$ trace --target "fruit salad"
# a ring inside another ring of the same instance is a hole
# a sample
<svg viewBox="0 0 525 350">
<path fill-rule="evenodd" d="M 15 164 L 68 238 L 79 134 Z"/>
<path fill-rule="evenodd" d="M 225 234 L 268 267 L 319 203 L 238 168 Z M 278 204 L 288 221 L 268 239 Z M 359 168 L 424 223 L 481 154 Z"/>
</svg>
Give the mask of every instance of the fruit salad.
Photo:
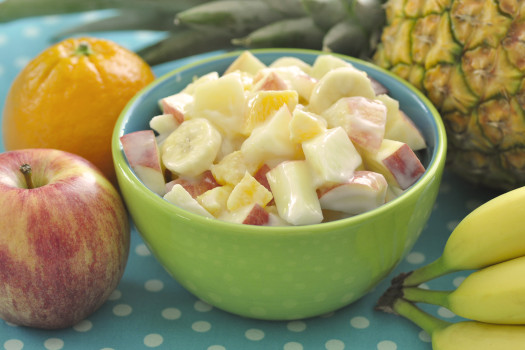
<svg viewBox="0 0 525 350">
<path fill-rule="evenodd" d="M 128 162 L 140 180 L 151 190 L 178 207 L 209 218 L 242 224 L 275 226 L 279 225 L 309 225 L 346 218 L 374 209 L 395 198 L 417 181 L 425 169 L 416 153 L 427 146 L 421 133 L 384 87 L 348 62 L 333 55 L 320 55 L 312 65 L 294 57 L 282 57 L 267 65 L 247 50 L 235 59 L 223 74 L 212 72 L 197 78 L 182 90 L 159 100 L 159 113 L 149 121 L 150 129 L 122 135 L 121 142 Z"/>
</svg>

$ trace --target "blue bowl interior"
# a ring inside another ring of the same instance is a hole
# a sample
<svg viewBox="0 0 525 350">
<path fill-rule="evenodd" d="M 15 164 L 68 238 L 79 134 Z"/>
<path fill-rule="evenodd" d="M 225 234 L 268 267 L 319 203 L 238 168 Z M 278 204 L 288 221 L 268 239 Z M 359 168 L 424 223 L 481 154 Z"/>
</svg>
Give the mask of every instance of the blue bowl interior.
<svg viewBox="0 0 525 350">
<path fill-rule="evenodd" d="M 203 60 L 177 69 L 159 78 L 134 99 L 130 103 L 121 117 L 122 126 L 119 132 L 119 136 L 140 130 L 149 129 L 149 120 L 161 112 L 158 103 L 159 99 L 178 92 L 193 81 L 194 77 L 198 77 L 214 71 L 222 74 L 237 56 L 241 52 L 234 52 L 211 57 Z M 439 115 L 428 100 L 415 88 L 389 72 L 364 61 L 344 56 L 337 55 L 353 64 L 357 68 L 365 71 L 368 75 L 382 84 L 388 90 L 391 97 L 399 101 L 401 109 L 408 115 L 423 134 L 428 147 L 418 153 L 423 165 L 427 168 L 436 157 L 438 151 L 439 131 L 442 126 L 436 125 L 442 121 L 438 120 Z M 313 64 L 319 52 L 307 50 L 279 49 L 270 49 L 268 50 L 255 50 L 251 52 L 264 63 L 269 64 L 282 56 L 292 56 L 300 59 L 309 64 Z M 431 118 L 432 114 L 437 118 Z"/>
</svg>

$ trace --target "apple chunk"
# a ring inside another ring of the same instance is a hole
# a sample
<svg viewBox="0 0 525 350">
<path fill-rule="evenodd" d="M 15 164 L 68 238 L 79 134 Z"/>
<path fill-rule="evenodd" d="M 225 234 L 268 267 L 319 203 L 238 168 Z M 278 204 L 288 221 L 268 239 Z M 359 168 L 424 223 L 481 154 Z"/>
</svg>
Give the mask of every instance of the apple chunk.
<svg viewBox="0 0 525 350">
<path fill-rule="evenodd" d="M 250 225 L 267 225 L 270 221 L 270 216 L 268 212 L 259 204 L 255 203 L 255 204 L 245 206 L 230 212 L 225 213 L 219 217 L 220 220 L 235 223 Z"/>
<path fill-rule="evenodd" d="M 238 71 L 245 72 L 254 75 L 262 69 L 267 66 L 249 51 L 245 51 L 239 55 L 228 67 L 224 73 L 225 75 L 233 72 Z"/>
<path fill-rule="evenodd" d="M 302 148 L 305 156 L 306 162 L 314 175 L 314 182 L 317 187 L 328 183 L 337 183 L 344 182 L 352 176 L 357 167 L 361 166 L 362 160 L 360 155 L 349 138 L 346 132 L 340 127 L 329 129 L 317 136 L 309 140 L 302 143 Z"/>
<path fill-rule="evenodd" d="M 179 124 L 183 122 L 187 113 L 189 105 L 193 102 L 193 96 L 187 93 L 181 92 L 161 99 L 159 103 L 161 107 L 163 114 L 171 114 L 176 120 Z"/>
<path fill-rule="evenodd" d="M 328 126 L 332 128 L 338 126 L 343 127 L 354 144 L 374 152 L 378 150 L 385 135 L 385 130 L 387 118 L 387 109 L 385 105 L 379 101 L 374 100 L 359 96 L 342 98 L 322 113 L 322 117 L 326 119 Z"/>
<path fill-rule="evenodd" d="M 177 206 L 182 209 L 186 210 L 195 214 L 204 216 L 210 218 L 214 218 L 212 214 L 210 213 L 180 184 L 175 184 L 169 192 L 165 194 L 163 198 L 169 202 Z"/>
<path fill-rule="evenodd" d="M 385 199 L 388 185 L 383 175 L 375 172 L 367 171 L 356 171 L 352 177 L 347 182 L 324 188 L 318 190 L 319 199 L 322 209 L 338 211 L 355 215 L 374 209 L 385 203 Z"/>
<path fill-rule="evenodd" d="M 377 96 L 377 100 L 381 101 L 387 108 L 387 116 L 385 128 L 385 138 L 403 142 L 409 145 L 410 148 L 415 151 L 426 148 L 426 143 L 423 136 L 420 131 L 408 116 L 403 111 L 399 109 L 399 102 L 385 94 Z"/>
<path fill-rule="evenodd" d="M 219 186 L 212 174 L 211 171 L 208 170 L 196 177 L 180 177 L 167 183 L 166 186 L 166 192 L 168 192 L 172 189 L 175 184 L 179 184 L 187 190 L 193 198 L 195 198 L 207 191 Z"/>
<path fill-rule="evenodd" d="M 165 181 L 162 167 L 160 161 L 160 155 L 154 132 L 151 130 L 142 130 L 123 135 L 120 139 L 124 152 L 131 167 L 137 175 L 138 178 L 152 191 L 162 196 L 165 194 Z"/>
<path fill-rule="evenodd" d="M 403 190 L 405 190 L 417 181 L 425 171 L 424 167 L 417 156 L 407 144 L 394 140 L 384 139 L 380 149 L 377 153 L 366 152 L 362 152 L 364 163 L 369 170 L 381 173 L 390 185 L 397 187 Z"/>
<path fill-rule="evenodd" d="M 308 166 L 304 160 L 296 160 L 282 162 L 267 173 L 267 177 L 275 202 L 279 215 L 282 218 L 292 225 L 303 225 L 320 223 L 323 219 L 322 211 Z"/>
</svg>

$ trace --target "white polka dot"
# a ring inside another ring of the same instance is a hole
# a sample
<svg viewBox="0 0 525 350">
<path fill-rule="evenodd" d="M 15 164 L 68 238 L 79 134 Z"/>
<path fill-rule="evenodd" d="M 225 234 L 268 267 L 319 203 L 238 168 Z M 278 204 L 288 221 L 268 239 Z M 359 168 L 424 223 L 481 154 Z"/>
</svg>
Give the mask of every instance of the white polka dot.
<svg viewBox="0 0 525 350">
<path fill-rule="evenodd" d="M 262 330 L 256 329 L 250 329 L 245 332 L 245 337 L 250 340 L 254 341 L 258 341 L 263 339 L 265 335 L 265 334 Z"/>
<path fill-rule="evenodd" d="M 422 289 L 426 289 L 427 290 L 431 288 L 427 285 L 429 284 L 423 283 L 419 285 L 418 288 Z"/>
<path fill-rule="evenodd" d="M 145 257 L 146 256 L 150 256 L 151 254 L 150 250 L 148 248 L 145 244 L 141 243 L 143 244 L 138 244 L 135 249 L 135 252 L 137 255 Z"/>
<path fill-rule="evenodd" d="M 225 350 L 227 349 L 223 346 L 219 345 L 213 345 L 209 347 L 208 346 L 207 350 Z"/>
<path fill-rule="evenodd" d="M 121 316 L 121 317 L 130 315 L 132 311 L 132 307 L 130 305 L 124 304 L 117 304 L 113 309 L 113 314 L 117 316 Z"/>
<path fill-rule="evenodd" d="M 59 350 L 63 348 L 64 344 L 63 340 L 62 340 L 58 338 L 48 338 L 44 343 L 44 347 L 48 350 Z"/>
<path fill-rule="evenodd" d="M 27 38 L 34 38 L 39 36 L 40 34 L 40 29 L 37 27 L 31 26 L 30 26 L 23 28 L 23 29 L 21 34 Z"/>
<path fill-rule="evenodd" d="M 211 305 L 203 301 L 199 300 L 200 301 L 196 301 L 194 305 L 194 309 L 199 312 L 208 312 L 212 310 L 213 308 Z"/>
<path fill-rule="evenodd" d="M 437 312 L 441 317 L 448 318 L 452 318 L 456 316 L 455 314 L 446 308 L 444 307 L 439 307 Z"/>
<path fill-rule="evenodd" d="M 406 258 L 406 261 L 411 264 L 420 264 L 424 262 L 425 261 L 425 257 L 423 253 L 419 252 L 412 252 L 408 254 Z"/>
<path fill-rule="evenodd" d="M 331 339 L 325 343 L 325 346 L 326 350 L 342 350 L 345 348 L 345 344 L 340 340 L 336 339 Z"/>
<path fill-rule="evenodd" d="M 385 341 L 380 341 L 377 345 L 377 349 L 380 350 L 395 350 L 397 349 L 397 345 L 395 342 L 388 340 L 383 340 Z"/>
<path fill-rule="evenodd" d="M 9 339 L 11 340 L 7 340 L 4 344 L 4 349 L 7 350 L 19 350 L 23 349 L 24 345 L 25 344 L 21 341 L 17 339 Z"/>
<path fill-rule="evenodd" d="M 153 334 L 149 334 L 144 337 L 144 345 L 146 345 L 148 347 L 156 347 L 160 346 L 163 342 L 163 338 L 162 336 L 158 334 L 152 333 Z"/>
<path fill-rule="evenodd" d="M 7 321 L 5 321 L 5 324 L 11 327 L 18 327 L 18 325 Z"/>
<path fill-rule="evenodd" d="M 164 283 L 162 281 L 155 279 L 150 280 L 146 281 L 144 286 L 147 291 L 152 292 L 157 292 L 161 291 L 164 287 Z"/>
<path fill-rule="evenodd" d="M 172 320 L 179 319 L 181 316 L 181 312 L 179 309 L 175 308 L 167 308 L 161 311 L 163 312 L 161 313 L 162 317 L 168 320 Z"/>
<path fill-rule="evenodd" d="M 29 58 L 24 56 L 20 56 L 15 58 L 14 63 L 15 67 L 19 68 L 23 68 L 32 60 Z"/>
<path fill-rule="evenodd" d="M 86 332 L 92 329 L 93 325 L 91 321 L 87 320 L 82 320 L 84 321 L 81 321 L 75 325 L 74 324 L 73 329 L 79 332 Z"/>
<path fill-rule="evenodd" d="M 364 329 L 370 326 L 370 321 L 365 317 L 359 316 L 355 316 L 357 317 L 353 317 L 350 321 L 350 323 L 353 328 L 360 329 Z"/>
<path fill-rule="evenodd" d="M 104 347 L 106 348 L 99 349 L 102 350 L 116 350 L 112 348 Z"/>
<path fill-rule="evenodd" d="M 303 332 L 306 328 L 307 327 L 305 322 L 301 321 L 292 321 L 287 324 L 287 328 L 289 331 L 296 332 Z"/>
<path fill-rule="evenodd" d="M 122 292 L 119 290 L 117 289 L 113 291 L 108 298 L 108 300 L 113 301 L 120 299 L 122 295 Z"/>
<path fill-rule="evenodd" d="M 452 283 L 455 287 L 459 287 L 460 284 L 464 281 L 466 277 L 462 276 L 461 276 L 454 278 L 452 282 Z"/>
<path fill-rule="evenodd" d="M 418 335 L 419 339 L 424 342 L 429 343 L 431 342 L 431 336 L 425 331 L 420 331 Z"/>
<path fill-rule="evenodd" d="M 197 321 L 192 324 L 192 329 L 197 332 L 202 333 L 209 331 L 211 329 L 211 325 L 209 322 L 205 321 Z"/>
<path fill-rule="evenodd" d="M 289 342 L 284 345 L 283 350 L 303 350 L 303 345 L 297 342 Z"/>
</svg>

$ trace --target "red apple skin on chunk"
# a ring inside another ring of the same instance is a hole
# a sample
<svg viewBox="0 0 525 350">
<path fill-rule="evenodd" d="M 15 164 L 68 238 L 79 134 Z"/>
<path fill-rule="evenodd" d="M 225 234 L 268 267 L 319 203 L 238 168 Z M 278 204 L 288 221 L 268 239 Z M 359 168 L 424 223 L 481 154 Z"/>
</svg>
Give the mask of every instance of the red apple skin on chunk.
<svg viewBox="0 0 525 350">
<path fill-rule="evenodd" d="M 120 138 L 123 150 L 130 165 L 142 182 L 154 192 L 160 195 L 164 195 L 165 182 L 164 173 L 161 165 L 160 154 L 156 141 L 155 135 L 152 130 L 142 130 L 123 135 Z"/>
<path fill-rule="evenodd" d="M 322 208 L 346 213 L 356 215 L 376 208 L 385 203 L 386 193 L 388 185 L 383 175 L 372 171 L 356 171 L 352 177 L 347 182 L 324 187 L 317 190 L 318 195 L 320 202 Z"/>
<path fill-rule="evenodd" d="M 186 93 L 179 93 L 174 95 L 163 98 L 160 102 L 161 108 L 164 114 L 172 114 L 179 124 L 185 120 L 185 111 L 186 105 L 193 101 L 193 97 Z"/>
<path fill-rule="evenodd" d="M 3 217 L 0 221 L 0 318 L 17 325 L 49 329 L 58 329 L 72 326 L 87 317 L 101 306 L 117 286 L 123 274 L 128 258 L 130 239 L 130 228 L 127 213 L 118 192 L 92 164 L 77 156 L 63 151 L 44 149 L 30 149 L 0 153 L 0 203 Z M 29 164 L 32 169 L 33 188 L 29 189 L 19 168 L 23 164 Z"/>
<path fill-rule="evenodd" d="M 406 189 L 417 181 L 425 171 L 425 169 L 417 157 L 407 144 L 403 144 L 398 150 L 389 157 L 385 158 L 383 162 L 386 167 L 394 176 L 401 189 Z"/>
<path fill-rule="evenodd" d="M 166 186 L 166 193 L 170 191 L 175 184 L 179 184 L 194 198 L 195 198 L 207 191 L 219 186 L 212 174 L 211 170 L 206 170 L 203 174 L 196 178 L 188 178 L 180 177 L 167 183 Z"/>
<path fill-rule="evenodd" d="M 243 221 L 242 224 L 254 225 L 258 225 L 260 226 L 265 225 L 269 222 L 270 218 L 269 217 L 269 213 L 260 205 L 256 203 L 251 209 L 248 213 L 246 217 Z"/>
</svg>

